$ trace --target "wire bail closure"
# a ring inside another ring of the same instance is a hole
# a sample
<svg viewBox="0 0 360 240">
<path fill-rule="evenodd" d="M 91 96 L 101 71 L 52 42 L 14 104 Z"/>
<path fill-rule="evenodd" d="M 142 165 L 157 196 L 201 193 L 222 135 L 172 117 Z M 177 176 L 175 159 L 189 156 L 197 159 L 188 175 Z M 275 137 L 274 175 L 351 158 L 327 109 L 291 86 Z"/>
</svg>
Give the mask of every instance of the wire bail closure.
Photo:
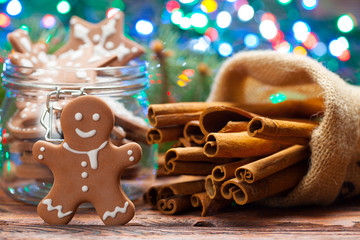
<svg viewBox="0 0 360 240">
<path fill-rule="evenodd" d="M 62 95 L 77 96 L 87 95 L 85 92 L 85 88 L 80 88 L 79 90 L 71 89 L 62 90 L 61 88 L 57 87 L 56 86 L 56 90 L 52 91 L 47 94 L 46 105 L 46 107 L 41 116 L 40 122 L 43 127 L 44 127 L 46 131 L 44 136 L 46 141 L 53 142 L 63 142 L 64 139 L 54 138 L 53 137 L 53 127 L 52 129 L 54 118 L 53 120 L 54 112 L 55 111 L 59 111 L 59 113 L 62 109 L 62 108 L 54 105 L 54 103 L 58 101 Z"/>
</svg>

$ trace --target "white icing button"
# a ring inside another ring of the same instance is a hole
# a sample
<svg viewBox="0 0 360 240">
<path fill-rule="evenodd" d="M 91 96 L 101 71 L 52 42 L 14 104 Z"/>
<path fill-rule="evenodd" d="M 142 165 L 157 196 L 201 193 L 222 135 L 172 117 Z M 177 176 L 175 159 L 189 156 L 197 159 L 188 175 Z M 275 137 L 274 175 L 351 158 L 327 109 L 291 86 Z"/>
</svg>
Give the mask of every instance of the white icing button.
<svg viewBox="0 0 360 240">
<path fill-rule="evenodd" d="M 39 154 L 41 155 L 38 155 L 38 159 L 41 160 L 43 159 L 43 155 Z"/>
<path fill-rule="evenodd" d="M 134 161 L 134 157 L 132 155 L 129 159 L 130 161 Z"/>
<path fill-rule="evenodd" d="M 97 113 L 95 113 L 95 115 L 94 113 L 92 117 L 94 121 L 98 121 L 100 119 L 100 115 Z"/>
<path fill-rule="evenodd" d="M 83 187 L 82 185 L 82 190 L 83 192 L 87 192 L 89 188 L 87 187 L 89 186 L 84 185 Z"/>
<path fill-rule="evenodd" d="M 81 164 L 82 167 L 86 167 L 87 166 L 87 162 L 86 161 L 82 161 Z"/>
<path fill-rule="evenodd" d="M 128 150 L 127 154 L 130 156 L 130 154 L 131 156 L 133 152 L 131 151 L 133 150 Z"/>
<path fill-rule="evenodd" d="M 88 173 L 86 172 L 82 172 L 81 176 L 83 177 L 81 178 L 87 178 L 88 177 Z"/>
<path fill-rule="evenodd" d="M 115 48 L 114 47 L 114 43 L 110 41 L 108 41 L 105 45 L 106 48 L 109 49 Z"/>
<path fill-rule="evenodd" d="M 134 54 L 135 53 L 138 51 L 138 48 L 134 47 L 133 46 L 131 50 Z"/>
<path fill-rule="evenodd" d="M 80 121 L 82 118 L 82 114 L 80 113 L 76 113 L 75 115 L 75 119 L 78 121 Z"/>
<path fill-rule="evenodd" d="M 94 36 L 93 34 L 93 40 L 94 42 L 98 42 L 100 40 L 101 36 L 99 34 L 95 34 Z"/>
<path fill-rule="evenodd" d="M 43 148 L 42 146 L 40 149 L 41 152 L 44 152 L 45 150 L 44 146 Z"/>
</svg>

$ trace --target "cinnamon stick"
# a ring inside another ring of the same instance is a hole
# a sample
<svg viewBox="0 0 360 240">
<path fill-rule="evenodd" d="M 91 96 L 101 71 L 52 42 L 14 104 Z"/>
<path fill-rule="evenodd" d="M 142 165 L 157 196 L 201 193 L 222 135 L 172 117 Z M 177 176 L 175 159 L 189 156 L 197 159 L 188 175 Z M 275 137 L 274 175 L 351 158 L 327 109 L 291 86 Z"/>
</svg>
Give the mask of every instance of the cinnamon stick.
<svg viewBox="0 0 360 240">
<path fill-rule="evenodd" d="M 221 186 L 223 183 L 224 182 L 215 181 L 212 175 L 208 175 L 205 179 L 205 188 L 206 192 L 210 199 L 223 199 L 223 198 L 221 194 Z"/>
<path fill-rule="evenodd" d="M 299 118 L 308 118 L 316 114 L 318 116 L 323 115 L 325 108 L 324 102 L 323 98 L 310 98 L 312 99 L 300 100 L 288 100 L 275 104 L 271 103 L 255 104 L 243 104 L 238 106 L 246 110 L 260 115 L 272 117 L 276 117 Z"/>
<path fill-rule="evenodd" d="M 205 176 L 211 174 L 213 168 L 219 164 L 214 163 L 200 162 L 169 162 L 169 165 L 165 165 L 165 170 L 168 175 L 182 175 L 180 174 L 199 176 Z"/>
<path fill-rule="evenodd" d="M 197 193 L 206 191 L 205 190 L 205 188 L 204 183 L 205 183 L 204 179 L 200 179 L 200 180 L 187 181 L 170 184 L 165 185 L 160 188 L 158 192 L 158 199 L 162 199 L 172 197 L 170 196 L 183 195 L 191 195 Z"/>
<path fill-rule="evenodd" d="M 247 131 L 249 121 L 230 121 L 218 132 L 220 133 L 237 132 Z"/>
<path fill-rule="evenodd" d="M 182 137 L 180 137 L 177 142 L 172 145 L 173 148 L 184 147 L 192 147 L 199 146 L 199 145 L 193 142 L 191 142 Z"/>
<path fill-rule="evenodd" d="M 173 196 L 168 198 L 162 199 L 160 199 L 157 203 L 157 207 L 160 212 L 164 214 L 171 215 L 172 215 L 188 210 L 192 208 L 191 202 L 190 200 L 191 196 L 187 195 L 189 196 Z"/>
<path fill-rule="evenodd" d="M 234 161 L 234 159 L 232 158 L 219 158 L 209 157 L 204 154 L 203 149 L 202 147 L 181 147 L 179 148 L 172 148 L 168 150 L 165 154 L 165 165 L 167 166 L 169 162 L 175 162 L 173 161 L 182 162 L 200 162 L 215 163 L 222 164 Z"/>
<path fill-rule="evenodd" d="M 144 197 L 145 202 L 149 204 L 153 209 L 157 208 L 158 196 L 158 192 L 161 186 L 152 186 L 145 192 Z"/>
<path fill-rule="evenodd" d="M 210 107 L 203 111 L 199 118 L 199 122 L 202 133 L 206 136 L 211 132 L 218 132 L 226 126 L 229 121 L 243 121 L 248 122 L 254 117 L 259 116 L 257 115 L 239 108 L 234 107 L 222 106 L 213 106 L 215 107 Z"/>
<path fill-rule="evenodd" d="M 283 120 L 278 120 L 262 117 L 255 117 L 249 122 L 247 131 L 250 136 L 260 138 L 277 141 L 281 142 L 294 144 L 307 145 L 311 136 L 313 129 L 318 126 L 318 122 L 303 122 Z"/>
<path fill-rule="evenodd" d="M 200 115 L 202 111 L 211 106 L 220 105 L 228 105 L 232 106 L 235 103 L 219 102 L 184 102 L 180 103 L 158 104 L 153 104 L 149 106 L 147 116 L 151 125 L 154 127 L 158 127 L 174 125 L 183 125 L 192 120 L 198 120 Z"/>
<path fill-rule="evenodd" d="M 174 127 L 154 128 L 151 129 L 147 132 L 146 136 L 147 142 L 149 144 L 160 143 L 164 142 L 175 141 L 181 137 L 182 137 L 183 133 L 183 126 L 172 126 Z"/>
<path fill-rule="evenodd" d="M 184 136 L 186 140 L 190 142 L 194 142 L 199 145 L 203 145 L 205 142 L 205 136 L 201 131 L 199 123 L 199 121 L 195 120 L 196 121 L 191 121 L 186 124 L 184 128 Z"/>
<path fill-rule="evenodd" d="M 283 170 L 251 184 L 241 181 L 235 178 L 229 180 L 223 183 L 221 190 L 221 194 L 225 199 L 229 199 L 233 198 L 237 204 L 242 205 L 263 199 L 265 198 L 295 187 L 300 181 L 305 174 L 307 170 L 307 163 L 308 162 L 304 161 Z"/>
<path fill-rule="evenodd" d="M 268 155 L 276 152 L 288 146 L 288 145 L 268 140 L 263 139 L 255 138 L 248 136 L 247 132 L 240 132 L 238 133 L 212 133 L 208 135 L 206 139 L 206 143 L 204 147 L 204 152 L 206 156 L 213 157 L 231 157 L 244 158 L 251 157 Z"/>
<path fill-rule="evenodd" d="M 168 150 L 165 154 L 165 166 L 166 172 L 171 173 L 185 174 L 196 175 L 207 175 L 211 172 L 213 168 L 219 164 L 227 163 L 234 160 L 230 158 L 215 158 L 207 157 L 203 152 L 203 147 L 186 147 L 184 148 L 172 148 Z"/>
<path fill-rule="evenodd" d="M 235 170 L 240 167 L 254 161 L 258 159 L 259 158 L 246 158 L 238 161 L 224 164 L 214 167 L 211 174 L 214 181 L 221 182 L 225 181 L 231 178 L 235 177 Z"/>
<path fill-rule="evenodd" d="M 288 148 L 273 154 L 269 156 L 250 163 L 242 166 L 236 169 L 235 173 L 235 177 L 240 181 L 244 181 L 248 183 L 252 183 L 280 171 L 297 163 L 301 161 L 307 160 L 310 156 L 310 152 L 309 148 L 303 146 L 295 145 Z"/>
<path fill-rule="evenodd" d="M 202 209 L 201 215 L 202 217 L 216 213 L 220 210 L 231 205 L 232 201 L 221 199 L 210 199 L 206 192 L 202 192 L 202 193 L 193 194 L 191 197 L 191 203 L 193 207 L 201 207 Z"/>
</svg>

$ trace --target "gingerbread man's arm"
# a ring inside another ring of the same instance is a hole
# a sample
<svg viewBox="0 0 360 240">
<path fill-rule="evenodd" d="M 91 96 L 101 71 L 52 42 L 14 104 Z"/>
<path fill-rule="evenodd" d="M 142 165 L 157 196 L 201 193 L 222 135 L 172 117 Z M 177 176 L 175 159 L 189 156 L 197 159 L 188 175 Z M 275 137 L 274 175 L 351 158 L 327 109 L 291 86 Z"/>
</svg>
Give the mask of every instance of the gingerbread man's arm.
<svg viewBox="0 0 360 240">
<path fill-rule="evenodd" d="M 33 153 L 33 158 L 40 163 L 45 165 L 51 168 L 51 166 L 60 158 L 57 156 L 61 155 L 60 146 L 62 145 L 57 145 L 44 141 L 37 141 L 34 145 L 32 155 Z"/>
<path fill-rule="evenodd" d="M 139 144 L 135 143 L 129 143 L 125 145 L 120 147 L 116 147 L 116 155 L 120 162 L 119 163 L 121 169 L 127 168 L 128 167 L 132 165 L 134 165 L 140 161 L 142 154 L 142 150 Z"/>
</svg>

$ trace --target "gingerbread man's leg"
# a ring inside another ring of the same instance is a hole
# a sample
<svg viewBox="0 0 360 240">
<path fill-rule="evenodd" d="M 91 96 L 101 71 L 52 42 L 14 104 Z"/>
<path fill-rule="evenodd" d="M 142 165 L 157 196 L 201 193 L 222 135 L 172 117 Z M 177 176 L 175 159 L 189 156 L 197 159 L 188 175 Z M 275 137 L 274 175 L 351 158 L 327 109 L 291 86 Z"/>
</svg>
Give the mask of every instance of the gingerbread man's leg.
<svg viewBox="0 0 360 240">
<path fill-rule="evenodd" d="M 66 196 L 66 194 L 62 194 L 61 191 L 57 191 L 55 186 L 54 186 L 48 195 L 38 204 L 37 211 L 40 217 L 46 222 L 53 225 L 58 225 L 67 224 L 73 217 L 80 203 L 79 203 L 78 199 L 74 196 Z M 56 191 L 52 191 L 55 189 Z"/>
<path fill-rule="evenodd" d="M 98 214 L 105 225 L 123 225 L 130 221 L 133 217 L 135 213 L 135 209 L 134 204 L 125 196 L 126 195 L 119 190 L 114 193 L 110 195 L 104 194 L 98 195 L 99 198 L 92 202 Z"/>
</svg>

